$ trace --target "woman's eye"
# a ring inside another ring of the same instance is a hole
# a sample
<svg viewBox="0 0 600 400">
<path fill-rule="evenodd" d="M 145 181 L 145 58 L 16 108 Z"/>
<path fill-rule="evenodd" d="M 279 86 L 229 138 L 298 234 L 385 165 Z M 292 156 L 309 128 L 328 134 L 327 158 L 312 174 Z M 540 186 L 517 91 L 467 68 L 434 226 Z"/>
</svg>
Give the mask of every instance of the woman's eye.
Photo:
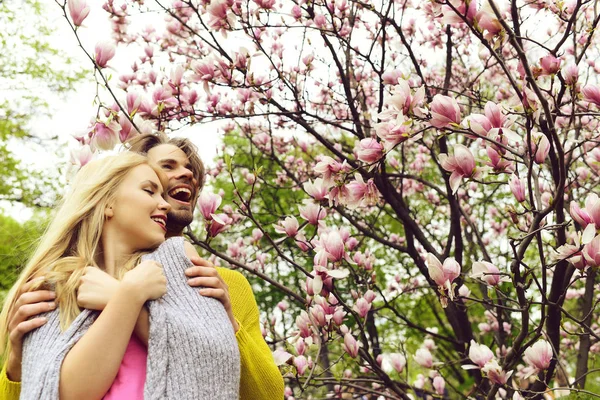
<svg viewBox="0 0 600 400">
<path fill-rule="evenodd" d="M 154 191 L 153 191 L 149 189 L 145 189 L 143 190 L 151 195 L 154 195 Z"/>
</svg>

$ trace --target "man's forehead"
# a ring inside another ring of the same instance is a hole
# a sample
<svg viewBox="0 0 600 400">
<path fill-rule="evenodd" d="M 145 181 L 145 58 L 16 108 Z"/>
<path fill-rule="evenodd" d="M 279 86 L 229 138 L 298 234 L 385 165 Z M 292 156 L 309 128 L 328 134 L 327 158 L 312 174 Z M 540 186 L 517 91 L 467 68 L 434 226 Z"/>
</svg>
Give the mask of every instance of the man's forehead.
<svg viewBox="0 0 600 400">
<path fill-rule="evenodd" d="M 178 147 L 174 145 L 168 144 L 163 144 L 154 147 L 149 150 L 147 155 L 150 160 L 154 162 L 169 161 L 173 161 L 178 162 L 182 164 L 187 164 L 189 161 L 187 155 Z"/>
</svg>

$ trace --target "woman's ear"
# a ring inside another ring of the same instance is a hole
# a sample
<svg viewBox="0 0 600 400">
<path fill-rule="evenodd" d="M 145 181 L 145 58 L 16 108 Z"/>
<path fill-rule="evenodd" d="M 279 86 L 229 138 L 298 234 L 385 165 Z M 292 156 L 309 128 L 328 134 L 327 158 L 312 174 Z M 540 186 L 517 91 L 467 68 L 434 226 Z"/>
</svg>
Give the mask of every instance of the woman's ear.
<svg viewBox="0 0 600 400">
<path fill-rule="evenodd" d="M 114 216 L 114 213 L 112 205 L 107 205 L 105 209 L 105 216 L 108 220 L 109 219 Z"/>
</svg>

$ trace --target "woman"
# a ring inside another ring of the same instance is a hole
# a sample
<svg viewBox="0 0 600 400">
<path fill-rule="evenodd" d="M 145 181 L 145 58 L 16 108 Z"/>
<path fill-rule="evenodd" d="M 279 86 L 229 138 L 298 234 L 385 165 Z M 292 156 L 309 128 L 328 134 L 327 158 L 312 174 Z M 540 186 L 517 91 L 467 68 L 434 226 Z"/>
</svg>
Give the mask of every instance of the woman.
<svg viewBox="0 0 600 400">
<path fill-rule="evenodd" d="M 139 346 L 132 334 L 136 325 L 145 326 L 138 320 L 145 301 L 160 298 L 165 292 L 165 279 L 159 266 L 150 259 L 160 260 L 167 267 L 174 259 L 185 257 L 182 243 L 173 242 L 160 248 L 140 263 L 142 252 L 153 249 L 164 241 L 166 216 L 170 206 L 160 197 L 166 184 L 158 179 L 160 171 L 150 166 L 144 157 L 128 153 L 91 163 L 82 169 L 35 253 L 9 294 L 0 318 L 0 343 L 6 344 L 7 317 L 25 283 L 43 276 L 43 281 L 55 287 L 58 309 L 48 314 L 46 324 L 29 335 L 24 345 L 22 398 L 43 399 L 87 399 L 104 398 L 141 398 L 139 377 L 145 375 L 145 364 L 140 364 Z M 186 392 L 195 390 L 195 386 L 226 386 L 231 390 L 219 398 L 232 398 L 239 382 L 239 356 L 231 327 L 218 332 L 222 340 L 212 338 L 212 344 L 221 366 L 213 366 L 218 375 L 229 375 L 229 379 L 210 382 L 186 381 L 187 376 L 182 377 L 190 355 L 197 356 L 203 338 L 181 324 L 177 304 L 171 301 L 166 304 L 155 303 L 155 313 L 150 313 L 152 333 L 148 351 L 150 385 L 146 382 L 147 397 L 164 397 L 191 398 Z M 101 298 L 109 299 L 100 315 L 89 310 L 80 311 L 78 303 L 102 303 Z M 172 327 L 181 328 L 178 333 L 187 339 L 176 346 L 166 339 Z M 213 314 L 214 320 L 229 323 L 221 306 Z M 119 278 L 118 288 L 111 286 L 111 294 L 106 296 L 111 278 Z M 114 380 L 122 372 L 131 379 Z M 165 357 L 171 369 L 164 371 Z M 131 369 L 122 371 L 128 359 Z M 211 310 L 208 304 L 202 311 Z"/>
</svg>

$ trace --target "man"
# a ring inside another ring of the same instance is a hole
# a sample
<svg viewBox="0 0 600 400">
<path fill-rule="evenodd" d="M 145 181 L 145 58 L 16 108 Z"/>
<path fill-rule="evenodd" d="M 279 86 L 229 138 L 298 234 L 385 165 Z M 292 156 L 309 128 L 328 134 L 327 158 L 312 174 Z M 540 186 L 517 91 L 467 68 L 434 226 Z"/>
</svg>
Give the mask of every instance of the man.
<svg viewBox="0 0 600 400">
<path fill-rule="evenodd" d="M 216 268 L 209 262 L 199 257 L 191 245 L 186 250 L 194 266 L 185 270 L 190 286 L 196 287 L 201 286 L 200 295 L 217 298 L 224 306 L 236 333 L 241 359 L 240 400 L 261 400 L 282 399 L 284 390 L 283 380 L 270 351 L 261 334 L 258 309 L 248 281 L 238 272 L 223 268 Z M 169 179 L 169 187 L 167 191 L 167 200 L 171 207 L 167 224 L 167 237 L 182 236 L 184 229 L 193 221 L 193 213 L 197 198 L 204 182 L 204 167 L 193 144 L 189 140 L 180 138 L 169 138 L 163 134 L 145 134 L 137 137 L 127 144 L 128 149 L 145 155 L 161 167 Z M 40 290 L 32 292 L 24 291 L 18 299 L 9 323 L 11 356 L 5 363 L 5 368 L 0 377 L 0 399 L 15 400 L 19 398 L 21 373 L 21 349 L 23 336 L 47 322 L 36 315 L 55 308 L 53 291 Z"/>
</svg>

